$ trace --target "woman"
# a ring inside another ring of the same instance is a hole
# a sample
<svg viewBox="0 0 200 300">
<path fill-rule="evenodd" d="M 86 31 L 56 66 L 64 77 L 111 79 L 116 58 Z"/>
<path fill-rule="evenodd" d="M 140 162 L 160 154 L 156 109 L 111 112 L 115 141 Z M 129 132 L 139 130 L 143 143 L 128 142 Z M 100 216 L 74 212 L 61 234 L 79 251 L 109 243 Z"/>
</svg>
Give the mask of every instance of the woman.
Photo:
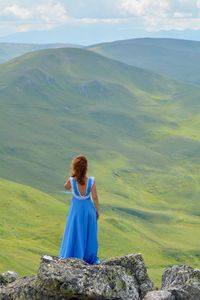
<svg viewBox="0 0 200 300">
<path fill-rule="evenodd" d="M 68 180 L 64 185 L 67 190 L 71 189 L 73 195 L 64 233 L 60 250 L 59 257 L 64 258 L 72 257 L 79 258 L 85 261 L 90 264 L 99 264 L 100 261 L 97 255 L 98 249 L 98 230 L 97 221 L 99 217 L 99 202 L 94 177 L 89 177 L 86 175 L 87 171 L 87 158 L 83 155 L 79 155 L 72 160 L 72 170 L 71 175 Z M 90 194 L 92 195 L 92 200 L 91 198 Z"/>
</svg>

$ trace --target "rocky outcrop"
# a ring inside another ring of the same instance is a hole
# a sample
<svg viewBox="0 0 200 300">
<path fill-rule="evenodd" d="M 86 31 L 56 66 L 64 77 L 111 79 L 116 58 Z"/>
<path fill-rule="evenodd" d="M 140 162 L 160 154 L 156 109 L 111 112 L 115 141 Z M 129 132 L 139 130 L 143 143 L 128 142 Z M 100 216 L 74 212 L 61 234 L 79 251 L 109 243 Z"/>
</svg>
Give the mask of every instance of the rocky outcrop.
<svg viewBox="0 0 200 300">
<path fill-rule="evenodd" d="M 184 266 L 175 266 L 165 269 L 165 270 L 162 276 L 162 289 L 170 291 L 175 298 L 175 299 L 179 300 L 200 300 L 200 270 L 194 269 L 188 266 L 182 265 Z"/>
<path fill-rule="evenodd" d="M 188 266 L 174 266 L 165 269 L 162 278 L 162 285 L 161 290 L 157 291 L 148 292 L 143 300 L 200 300 L 200 270 L 194 269 Z"/>
<path fill-rule="evenodd" d="M 46 300 L 85 299 L 131 299 L 139 300 L 143 298 L 147 292 L 153 290 L 153 285 L 148 276 L 146 268 L 141 255 L 139 254 L 131 254 L 126 256 L 108 259 L 103 261 L 98 265 L 90 265 L 79 259 L 60 259 L 56 257 L 47 256 L 43 256 L 38 270 L 37 275 L 18 278 L 13 282 L 9 283 L 4 283 L 0 290 L 0 300 L 20 300 L 24 299 L 29 300 Z"/>
<path fill-rule="evenodd" d="M 94 299 L 139 300 L 200 300 L 200 270 L 194 269 L 188 266 L 174 266 L 165 269 L 162 278 L 162 285 L 161 290 L 155 290 L 151 281 L 148 276 L 144 262 L 140 254 L 131 254 L 126 256 L 111 258 L 103 261 L 98 265 L 90 265 L 79 259 L 67 258 L 69 259 L 62 259 L 46 255 L 42 257 L 38 271 L 35 276 L 29 276 L 19 277 L 17 273 L 10 271 L 0 274 L 0 300 L 56 300 L 79 299 Z"/>
<path fill-rule="evenodd" d="M 14 281 L 19 278 L 19 276 L 16 272 L 10 271 L 6 271 L 8 272 L 5 272 L 1 274 L 0 275 L 0 287 L 3 286 L 4 286 Z"/>
</svg>

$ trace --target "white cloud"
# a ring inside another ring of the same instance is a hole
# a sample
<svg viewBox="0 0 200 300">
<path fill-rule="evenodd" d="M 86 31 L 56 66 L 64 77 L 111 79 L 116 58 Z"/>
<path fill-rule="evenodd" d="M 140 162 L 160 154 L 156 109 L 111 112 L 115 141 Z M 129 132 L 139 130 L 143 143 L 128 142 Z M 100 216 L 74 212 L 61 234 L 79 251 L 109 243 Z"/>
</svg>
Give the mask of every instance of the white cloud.
<svg viewBox="0 0 200 300">
<path fill-rule="evenodd" d="M 200 8 L 200 0 L 179 0 L 175 1 L 169 0 L 164 0 L 160 1 L 156 0 L 120 0 L 120 4 L 121 14 L 129 18 L 133 18 L 137 17 L 141 25 L 145 30 L 149 31 L 172 30 L 182 30 L 189 29 L 200 30 L 200 11 L 199 14 L 197 8 Z"/>
<path fill-rule="evenodd" d="M 120 5 L 121 13 L 124 15 L 131 16 L 138 16 L 140 17 L 150 15 L 165 16 L 168 10 L 170 5 L 170 1 L 168 0 L 156 1 L 158 0 L 121 0 Z"/>
<path fill-rule="evenodd" d="M 188 30 L 186 29 L 200 30 L 200 18 L 183 18 L 179 19 L 168 18 L 164 19 L 159 19 L 155 25 L 154 23 L 152 27 L 149 27 L 149 31 L 156 31 L 165 30 L 165 31 L 177 29 L 175 30 Z"/>
<path fill-rule="evenodd" d="M 6 6 L 2 11 L 0 14 L 0 15 L 10 17 L 8 16 L 12 17 L 16 17 L 22 19 L 26 19 L 30 17 L 30 11 L 27 9 L 23 7 L 17 6 L 19 5 L 13 4 L 15 5 Z"/>
<path fill-rule="evenodd" d="M 200 0 L 197 0 L 196 2 L 197 8 L 199 8 L 200 10 Z"/>
<path fill-rule="evenodd" d="M 27 0 L 0 0 L 0 34 L 5 35 L 19 31 L 42 30 L 49 29 L 60 25 L 69 24 L 72 26 L 79 26 L 87 24 L 93 26 L 100 24 L 115 25 L 122 23 L 122 28 L 125 24 L 136 29 L 138 28 L 144 30 L 153 31 L 177 29 L 181 30 L 186 29 L 199 29 L 200 25 L 200 0 Z"/>
<path fill-rule="evenodd" d="M 123 18 L 120 16 L 117 18 L 102 17 L 102 10 L 101 13 L 101 17 L 76 17 L 70 16 L 64 4 L 65 1 L 61 0 L 59 2 L 55 0 L 43 0 L 39 1 L 37 0 L 34 2 L 31 0 L 27 2 L 23 0 L 19 1 L 15 0 L 16 4 L 12 4 L 8 0 L 8 5 L 5 0 L 0 0 L 0 35 L 10 34 L 16 32 L 22 32 L 34 30 L 44 30 L 52 28 L 60 25 L 67 24 L 77 25 L 86 24 L 90 25 L 95 24 L 114 24 L 123 23 Z"/>
<path fill-rule="evenodd" d="M 90 25 L 95 24 L 119 24 L 127 21 L 127 19 L 120 18 L 116 19 L 118 18 L 80 18 L 78 19 L 71 19 L 71 23 L 80 24 L 92 24 Z"/>
<path fill-rule="evenodd" d="M 60 2 L 50 1 L 41 1 L 40 4 L 34 5 L 29 5 L 25 6 L 25 5 L 21 6 L 16 4 L 5 6 L 0 10 L 0 17 L 4 17 L 5 18 L 11 22 L 15 23 L 17 18 L 19 20 L 17 21 L 22 21 L 26 22 L 27 19 L 29 23 L 36 23 L 41 22 L 46 23 L 53 24 L 57 23 L 58 24 L 66 22 L 67 21 L 69 17 L 65 8 Z"/>
<path fill-rule="evenodd" d="M 178 0 L 178 2 L 182 4 L 183 3 L 190 3 L 192 1 L 190 0 Z"/>
<path fill-rule="evenodd" d="M 49 23 L 53 22 L 54 23 L 56 22 L 61 23 L 66 22 L 66 21 L 68 18 L 67 12 L 65 8 L 61 3 L 57 2 L 58 3 L 50 2 L 49 3 L 43 4 L 36 6 L 35 10 L 33 10 L 33 14 L 34 16 L 39 18 L 44 21 Z"/>
<path fill-rule="evenodd" d="M 70 18 L 64 5 L 57 1 L 52 0 L 46 1 L 42 0 L 34 3 L 23 3 L 19 4 L 3 3 L 0 1 L 0 34 L 3 35 L 16 32 L 23 32 L 33 30 L 44 30 L 52 28 L 63 24 L 67 22 Z"/>
<path fill-rule="evenodd" d="M 186 13 L 178 12 L 174 12 L 173 15 L 174 18 L 188 18 L 192 17 L 192 13 Z"/>
</svg>

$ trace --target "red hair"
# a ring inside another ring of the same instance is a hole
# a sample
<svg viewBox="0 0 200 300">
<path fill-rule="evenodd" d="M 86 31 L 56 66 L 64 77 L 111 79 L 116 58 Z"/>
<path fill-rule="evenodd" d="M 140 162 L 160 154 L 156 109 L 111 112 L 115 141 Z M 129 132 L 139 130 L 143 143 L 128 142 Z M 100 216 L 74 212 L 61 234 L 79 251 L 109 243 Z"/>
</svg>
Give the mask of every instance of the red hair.
<svg viewBox="0 0 200 300">
<path fill-rule="evenodd" d="M 72 177 L 76 177 L 77 181 L 82 185 L 86 184 L 85 183 L 85 177 L 87 170 L 87 158 L 83 155 L 77 155 L 72 161 L 71 165 L 72 169 L 71 174 Z"/>
</svg>

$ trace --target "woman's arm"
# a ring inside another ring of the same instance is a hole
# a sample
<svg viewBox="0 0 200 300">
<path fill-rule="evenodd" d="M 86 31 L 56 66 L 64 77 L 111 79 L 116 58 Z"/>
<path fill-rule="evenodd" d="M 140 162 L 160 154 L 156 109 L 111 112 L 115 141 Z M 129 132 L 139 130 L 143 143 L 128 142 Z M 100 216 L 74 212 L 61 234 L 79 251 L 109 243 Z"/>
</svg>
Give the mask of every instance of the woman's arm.
<svg viewBox="0 0 200 300">
<path fill-rule="evenodd" d="M 99 201 L 97 193 L 96 182 L 94 181 L 93 185 L 91 190 L 92 198 L 93 199 L 97 214 L 97 218 L 99 218 Z"/>
<path fill-rule="evenodd" d="M 64 188 L 68 190 L 71 189 L 71 185 L 70 178 L 65 182 L 64 187 Z"/>
</svg>

